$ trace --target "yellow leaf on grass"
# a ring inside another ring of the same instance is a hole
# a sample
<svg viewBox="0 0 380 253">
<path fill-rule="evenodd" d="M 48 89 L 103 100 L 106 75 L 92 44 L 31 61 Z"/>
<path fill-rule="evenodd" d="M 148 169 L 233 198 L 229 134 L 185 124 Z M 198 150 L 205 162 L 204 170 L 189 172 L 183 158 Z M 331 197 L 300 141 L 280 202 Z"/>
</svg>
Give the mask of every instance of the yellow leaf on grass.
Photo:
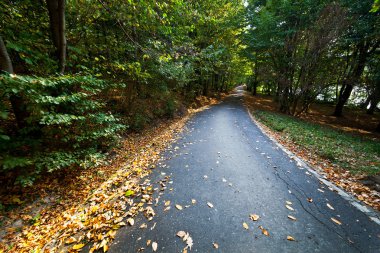
<svg viewBox="0 0 380 253">
<path fill-rule="evenodd" d="M 248 224 L 244 222 L 243 225 L 243 226 L 247 231 L 249 228 Z"/>
<path fill-rule="evenodd" d="M 335 223 L 339 225 L 342 225 L 342 223 L 338 220 L 334 218 L 331 218 L 331 220 Z"/>
<path fill-rule="evenodd" d="M 84 244 L 78 244 L 74 245 L 72 249 L 74 250 L 78 250 L 84 247 L 86 245 Z"/>
</svg>

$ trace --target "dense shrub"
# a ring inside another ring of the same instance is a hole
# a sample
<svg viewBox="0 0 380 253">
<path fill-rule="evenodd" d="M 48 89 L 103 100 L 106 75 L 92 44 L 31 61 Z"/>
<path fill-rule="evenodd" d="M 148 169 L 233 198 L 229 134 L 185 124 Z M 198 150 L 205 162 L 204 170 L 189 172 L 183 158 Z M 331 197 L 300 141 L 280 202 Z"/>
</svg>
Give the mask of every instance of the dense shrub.
<svg viewBox="0 0 380 253">
<path fill-rule="evenodd" d="M 45 78 L 26 76 L 17 76 L 1 75 L 2 88 L 0 94 L 2 98 L 0 108 L 0 115 L 3 121 L 0 127 L 0 172 L 4 174 L 10 172 L 18 174 L 17 181 L 23 185 L 30 185 L 41 173 L 54 171 L 73 166 L 88 167 L 101 163 L 107 148 L 117 140 L 117 135 L 119 131 L 125 128 L 114 115 L 106 111 L 105 104 L 98 99 L 99 95 L 107 86 L 106 82 L 89 76 L 64 76 Z M 22 96 L 26 103 L 28 112 L 27 125 L 19 130 L 9 125 L 15 125 L 15 119 L 11 118 L 11 105 L 6 102 L 10 96 Z"/>
</svg>

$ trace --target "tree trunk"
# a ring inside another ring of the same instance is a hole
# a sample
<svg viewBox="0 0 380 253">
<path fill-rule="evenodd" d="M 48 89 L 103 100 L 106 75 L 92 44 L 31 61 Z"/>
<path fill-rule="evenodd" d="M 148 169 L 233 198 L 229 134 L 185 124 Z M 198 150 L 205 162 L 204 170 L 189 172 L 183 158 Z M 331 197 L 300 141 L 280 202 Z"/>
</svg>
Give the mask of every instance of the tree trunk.
<svg viewBox="0 0 380 253">
<path fill-rule="evenodd" d="M 371 104 L 368 110 L 367 109 L 367 114 L 372 115 L 373 115 L 375 110 L 377 107 L 377 105 L 379 101 L 374 99 L 371 101 Z"/>
<path fill-rule="evenodd" d="M 253 96 L 257 95 L 257 88 L 258 84 L 257 80 L 255 80 L 253 81 L 252 94 L 253 95 L 255 95 Z M 254 78 L 256 79 L 256 77 Z"/>
<path fill-rule="evenodd" d="M 338 102 L 336 105 L 335 110 L 333 114 L 334 116 L 338 117 L 342 116 L 343 110 L 343 108 L 350 96 L 353 89 L 353 85 L 349 84 L 344 84 L 341 89 L 339 97 Z"/>
<path fill-rule="evenodd" d="M 345 79 L 343 82 L 343 84 L 337 104 L 333 115 L 338 117 L 342 116 L 343 110 L 343 108 L 350 96 L 354 86 L 360 79 L 364 70 L 364 69 L 368 54 L 367 51 L 369 47 L 369 43 L 362 42 L 357 45 L 355 54 L 353 55 L 358 55 L 358 60 L 354 59 L 353 70 Z"/>
<path fill-rule="evenodd" d="M 65 33 L 65 0 L 46 0 L 50 23 L 50 27 L 52 35 L 52 39 L 56 50 L 56 57 L 59 63 L 59 67 L 58 70 L 60 74 L 64 74 L 66 63 L 66 57 L 67 45 Z"/>
<path fill-rule="evenodd" d="M 380 132 L 380 122 L 375 130 L 376 132 Z"/>
<path fill-rule="evenodd" d="M 14 94 L 10 96 L 10 100 L 13 112 L 15 116 L 18 128 L 20 129 L 26 126 L 26 120 L 29 115 L 29 114 L 26 109 L 26 104 L 23 98 L 18 94 Z M 14 72 L 12 62 L 10 58 L 6 48 L 3 40 L 1 36 L 0 37 L 0 72 L 7 72 L 11 74 L 15 73 Z"/>
</svg>

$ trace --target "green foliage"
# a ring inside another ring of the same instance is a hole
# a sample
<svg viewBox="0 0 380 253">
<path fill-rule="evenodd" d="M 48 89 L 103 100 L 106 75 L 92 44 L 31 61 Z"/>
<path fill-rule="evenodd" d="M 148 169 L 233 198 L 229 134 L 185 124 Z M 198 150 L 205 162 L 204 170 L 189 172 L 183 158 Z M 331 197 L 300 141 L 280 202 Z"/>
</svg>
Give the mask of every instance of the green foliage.
<svg viewBox="0 0 380 253">
<path fill-rule="evenodd" d="M 108 146 L 118 139 L 118 132 L 125 128 L 114 115 L 103 110 L 105 104 L 98 99 L 99 95 L 106 87 L 106 82 L 94 78 L 90 76 L 65 76 L 45 78 L 26 76 L 17 76 L 1 75 L 2 88 L 1 97 L 7 97 L 22 95 L 27 102 L 27 110 L 30 115 L 27 119 L 28 125 L 18 131 L 5 128 L 1 130 L 6 138 L 0 138 L 0 163 L 2 171 L 16 170 L 21 173 L 18 180 L 22 185 L 31 184 L 38 175 L 45 172 L 51 172 L 65 168 L 76 166 L 87 168 L 101 163 Z M 3 103 L 4 112 L 9 112 L 9 108 Z M 9 123 L 13 120 L 8 118 Z"/>
<path fill-rule="evenodd" d="M 253 114 L 263 123 L 274 130 L 283 132 L 285 136 L 302 148 L 305 148 L 332 162 L 337 164 L 350 171 L 357 173 L 376 174 L 380 172 L 380 147 L 376 141 L 362 138 L 345 133 L 334 129 L 303 121 L 293 117 L 265 111 L 257 111 Z"/>
</svg>

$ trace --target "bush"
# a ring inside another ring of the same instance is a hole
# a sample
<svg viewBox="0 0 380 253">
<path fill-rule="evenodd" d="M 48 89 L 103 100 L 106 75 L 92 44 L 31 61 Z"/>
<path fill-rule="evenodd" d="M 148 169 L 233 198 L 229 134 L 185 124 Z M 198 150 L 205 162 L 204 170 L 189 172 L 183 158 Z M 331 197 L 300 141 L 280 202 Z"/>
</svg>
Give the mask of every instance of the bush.
<svg viewBox="0 0 380 253">
<path fill-rule="evenodd" d="M 2 98 L 0 109 L 0 115 L 6 122 L 0 126 L 0 173 L 6 173 L 12 171 L 18 175 L 17 182 L 23 185 L 30 185 L 42 172 L 51 172 L 72 166 L 89 167 L 100 164 L 108 147 L 118 139 L 118 132 L 125 128 L 115 116 L 105 110 L 105 104 L 98 99 L 99 94 L 107 87 L 106 82 L 89 76 L 64 76 L 48 78 L 25 76 L 16 76 L 2 75 L 0 80 L 3 85 L 0 94 Z M 12 96 L 22 96 L 26 103 L 28 113 L 27 126 L 21 129 L 13 130 L 17 127 L 8 126 L 16 126 L 15 121 L 11 116 L 8 100 Z"/>
</svg>

